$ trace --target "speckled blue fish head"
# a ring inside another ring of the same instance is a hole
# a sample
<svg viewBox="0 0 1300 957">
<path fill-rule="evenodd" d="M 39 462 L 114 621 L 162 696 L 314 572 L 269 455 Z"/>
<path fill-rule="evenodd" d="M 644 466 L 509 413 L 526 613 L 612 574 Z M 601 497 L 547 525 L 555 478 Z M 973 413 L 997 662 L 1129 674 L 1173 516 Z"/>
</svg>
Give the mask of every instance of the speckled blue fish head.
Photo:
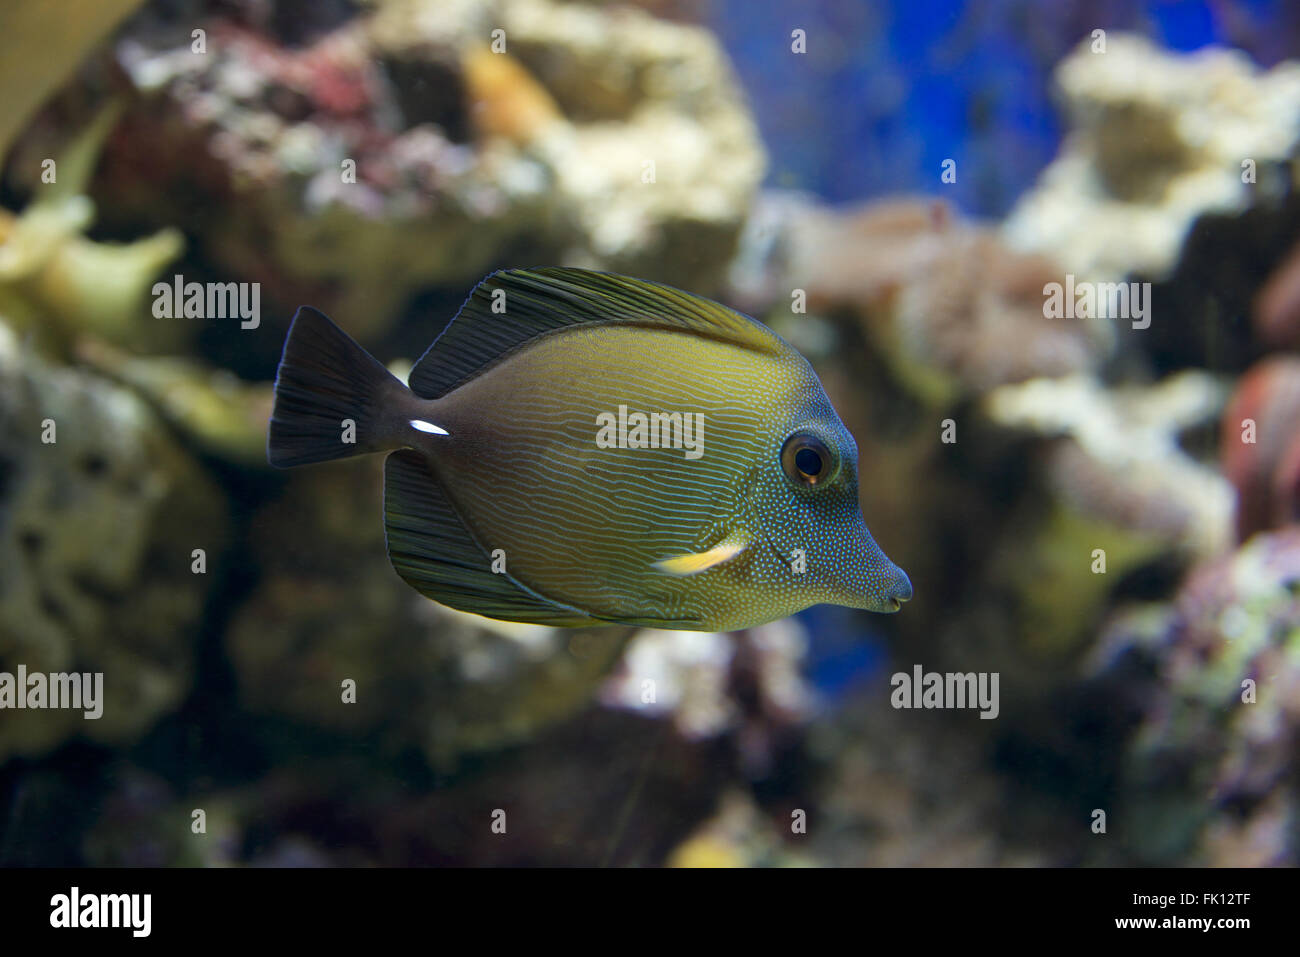
<svg viewBox="0 0 1300 957">
<path fill-rule="evenodd" d="M 893 612 L 913 596 L 910 578 L 884 554 L 869 531 L 859 504 L 859 452 L 852 434 L 838 416 L 815 374 L 800 356 L 789 376 L 798 382 L 787 420 L 776 428 L 750 498 L 759 538 L 767 553 L 767 562 L 756 556 L 756 574 L 784 578 L 803 604 L 832 603 L 879 612 Z"/>
</svg>

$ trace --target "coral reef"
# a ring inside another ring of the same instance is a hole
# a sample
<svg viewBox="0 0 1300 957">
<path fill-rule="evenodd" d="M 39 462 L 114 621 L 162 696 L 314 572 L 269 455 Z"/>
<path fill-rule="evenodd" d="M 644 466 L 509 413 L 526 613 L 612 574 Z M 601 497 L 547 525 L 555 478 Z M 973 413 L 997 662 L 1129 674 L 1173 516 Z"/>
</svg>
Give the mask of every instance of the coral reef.
<svg viewBox="0 0 1300 957">
<path fill-rule="evenodd" d="M 1285 287 L 1271 293 L 1253 329 L 1249 318 L 1256 293 L 1300 236 L 1300 205 L 1295 192 L 1295 159 L 1300 141 L 1300 64 L 1289 61 L 1263 72 L 1239 52 L 1214 48 L 1183 56 L 1161 51 L 1140 37 L 1111 34 L 1104 53 L 1095 53 L 1086 42 L 1059 66 L 1057 76 L 1071 126 L 1061 153 L 1003 223 L 1002 234 L 1015 248 L 1049 253 L 1079 279 L 1091 282 L 1149 281 L 1149 327 L 1138 331 L 1118 326 L 1122 344 L 1162 370 L 1193 366 L 1238 372 L 1265 353 L 1268 340 L 1283 336 L 1275 310 L 1284 309 Z"/>
<path fill-rule="evenodd" d="M 1133 272 L 1163 277 L 1175 266 L 1185 237 L 1196 218 L 1209 213 L 1242 212 L 1267 197 L 1276 198 L 1278 184 L 1268 167 L 1289 164 L 1300 138 L 1300 64 L 1286 62 L 1265 73 L 1240 52 L 1213 48 L 1184 56 L 1161 51 L 1143 37 L 1111 33 L 1102 52 L 1095 52 L 1087 40 L 1057 68 L 1056 78 L 1071 125 L 1061 153 L 1008 217 L 1002 232 L 1016 247 L 1050 252 L 1069 269 L 1094 280 L 1118 280 Z M 1253 164 L 1254 175 L 1246 181 L 1247 161 Z"/>
<path fill-rule="evenodd" d="M 1125 844 L 1138 862 L 1149 864 L 1184 862 L 1207 866 L 1293 865 L 1300 853 L 1294 825 L 1300 790 L 1295 761 L 1300 719 L 1300 533 L 1295 528 L 1257 536 L 1241 550 L 1196 569 L 1170 605 L 1130 611 L 1112 623 L 1097 650 L 1095 668 L 1150 675 L 1130 692 L 1145 700 L 1144 717 L 1128 745 L 1117 802 Z"/>
<path fill-rule="evenodd" d="M 123 217 L 161 219 L 202 235 L 205 253 L 228 277 L 263 282 L 291 309 L 294 297 L 345 316 L 363 334 L 386 330 L 416 292 L 433 285 L 460 285 L 478 278 L 515 249 L 528 260 L 582 262 L 707 289 L 728 259 L 764 165 L 762 150 L 725 59 L 710 35 L 698 28 L 656 20 L 644 13 L 533 0 L 463 0 L 451 4 L 412 0 L 384 0 L 373 11 L 292 46 L 276 35 L 235 22 L 204 20 L 210 38 L 202 55 L 191 50 L 191 20 L 172 22 L 141 15 L 118 41 L 119 56 L 140 97 L 110 145 L 100 184 Z"/>
<path fill-rule="evenodd" d="M 1002 384 L 1092 370 L 1107 353 L 1109 328 L 1081 317 L 1044 321 L 1044 285 L 1063 281 L 1064 273 L 1048 256 L 1019 254 L 1006 246 L 992 229 L 964 220 L 941 202 L 916 199 L 889 200 L 848 211 L 831 210 L 799 198 L 777 194 L 765 197 L 744 237 L 732 278 L 739 298 L 779 316 L 773 301 L 785 299 L 787 311 L 794 289 L 806 292 L 807 308 L 817 314 L 845 312 L 860 323 L 871 351 L 884 357 L 893 375 L 927 404 L 942 406 Z"/>
<path fill-rule="evenodd" d="M 1179 432 L 1213 418 L 1222 404 L 1222 391 L 1208 376 L 1187 372 L 1149 388 L 1107 389 L 1091 379 L 1042 380 L 996 390 L 986 398 L 990 419 L 1002 427 L 1029 429 L 1044 437 L 1069 437 L 1045 448 L 1041 466 L 1052 495 L 1052 513 L 1012 538 L 1013 547 L 994 553 L 992 578 L 1010 586 L 1024 599 L 1023 633 L 1041 647 L 1066 647 L 1066 635 L 1078 635 L 1079 622 L 1093 622 L 1117 579 L 1162 555 L 1175 554 L 1184 561 L 1220 553 L 1231 541 L 1232 497 L 1230 487 L 1216 471 L 1191 459 L 1177 444 Z"/>
</svg>

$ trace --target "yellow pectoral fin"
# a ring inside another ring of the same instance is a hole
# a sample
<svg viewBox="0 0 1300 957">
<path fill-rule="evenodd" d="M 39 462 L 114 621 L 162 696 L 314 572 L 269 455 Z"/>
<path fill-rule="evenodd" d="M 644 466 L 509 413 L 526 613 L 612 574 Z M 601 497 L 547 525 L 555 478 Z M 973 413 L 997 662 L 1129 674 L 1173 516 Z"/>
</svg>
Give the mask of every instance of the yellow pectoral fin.
<svg viewBox="0 0 1300 957">
<path fill-rule="evenodd" d="M 742 533 L 734 532 L 717 545 L 704 552 L 683 555 L 655 562 L 655 567 L 669 574 L 677 576 L 689 576 L 716 566 L 735 557 L 747 548 L 750 543 L 749 537 Z"/>
</svg>

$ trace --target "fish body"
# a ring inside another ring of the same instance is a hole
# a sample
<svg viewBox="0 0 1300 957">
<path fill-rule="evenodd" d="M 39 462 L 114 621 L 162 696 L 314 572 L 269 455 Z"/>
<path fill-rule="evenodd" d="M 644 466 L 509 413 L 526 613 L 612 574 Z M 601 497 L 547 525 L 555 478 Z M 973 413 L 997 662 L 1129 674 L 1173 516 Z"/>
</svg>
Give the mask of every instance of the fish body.
<svg viewBox="0 0 1300 957">
<path fill-rule="evenodd" d="M 385 477 L 385 513 L 390 559 L 405 581 L 438 602 L 491 617 L 570 626 L 623 623 L 692 630 L 735 630 L 774 620 L 821 602 L 892 612 L 912 594 L 906 575 L 885 557 L 864 525 L 857 494 L 857 449 L 807 361 L 769 329 L 716 303 L 659 284 L 584 270 L 556 268 L 497 272 L 480 283 L 450 325 L 412 371 L 408 389 L 321 314 L 305 308 L 294 318 L 278 377 L 268 445 L 271 464 L 287 466 L 372 451 L 390 451 Z M 341 442 L 345 419 L 355 423 L 354 443 Z"/>
</svg>

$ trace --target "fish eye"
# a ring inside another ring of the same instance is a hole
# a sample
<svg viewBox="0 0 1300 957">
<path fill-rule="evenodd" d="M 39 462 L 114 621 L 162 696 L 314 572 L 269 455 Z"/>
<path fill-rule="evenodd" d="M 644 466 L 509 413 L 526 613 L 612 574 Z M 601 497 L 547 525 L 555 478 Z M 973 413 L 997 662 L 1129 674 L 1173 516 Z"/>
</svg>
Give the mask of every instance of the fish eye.
<svg viewBox="0 0 1300 957">
<path fill-rule="evenodd" d="M 785 441 L 781 454 L 782 467 L 788 477 L 797 485 L 812 487 L 819 485 L 829 479 L 835 470 L 835 456 L 823 441 L 816 436 L 809 433 L 797 433 Z"/>
</svg>

